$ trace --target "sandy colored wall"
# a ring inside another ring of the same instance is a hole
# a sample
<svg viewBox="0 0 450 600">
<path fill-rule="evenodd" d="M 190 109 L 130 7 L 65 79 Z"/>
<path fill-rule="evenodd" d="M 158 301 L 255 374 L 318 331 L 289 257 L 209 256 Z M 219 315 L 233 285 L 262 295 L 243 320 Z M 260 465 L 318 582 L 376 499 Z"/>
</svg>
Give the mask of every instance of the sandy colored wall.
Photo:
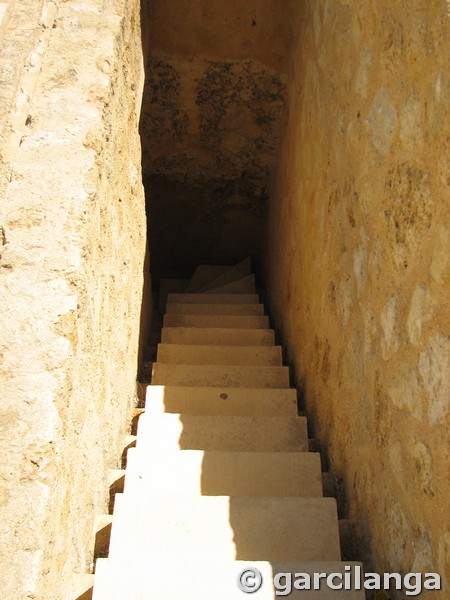
<svg viewBox="0 0 450 600">
<path fill-rule="evenodd" d="M 160 274 L 187 275 L 201 262 L 230 264 L 249 254 L 258 256 L 261 249 L 267 202 L 267 187 L 272 173 L 279 132 L 279 119 L 285 97 L 285 78 L 290 37 L 289 18 L 272 0 L 252 0 L 244 4 L 235 0 L 217 3 L 206 0 L 153 0 L 148 2 L 150 43 L 147 68 L 148 76 L 145 90 L 141 126 L 143 145 L 143 171 L 147 190 L 152 269 L 156 280 Z"/>
<path fill-rule="evenodd" d="M 33 93 L 37 77 L 42 65 L 42 56 L 47 47 L 56 7 L 55 3 L 44 0 L 30 1 L 8 0 L 0 4 L 0 158 L 0 194 L 3 194 L 9 178 L 9 165 L 16 150 L 19 146 L 25 125 L 30 97 Z"/>
<path fill-rule="evenodd" d="M 125 429 L 134 402 L 145 247 L 145 221 L 137 118 L 143 71 L 139 26 L 139 2 L 27 2 L 30 33 L 37 44 L 45 33 L 45 44 L 32 57 L 27 49 L 22 76 L 26 75 L 34 60 L 38 65 L 21 126 L 20 144 L 2 144 L 3 165 L 9 177 L 0 205 L 1 245 L 1 376 L 1 516 L 0 583 L 3 598 L 55 600 L 70 598 L 73 572 L 87 572 L 91 560 L 94 515 L 105 512 L 107 499 L 106 474 L 120 457 Z M 41 23 L 37 8 L 51 10 L 45 24 Z M 21 61 L 23 54 L 11 54 L 11 61 Z"/>
<path fill-rule="evenodd" d="M 296 39 L 288 82 L 288 106 L 270 212 L 270 227 L 266 258 L 271 309 L 283 338 L 316 435 L 327 452 L 331 467 L 338 478 L 342 510 L 351 520 L 355 544 L 353 554 L 378 571 L 437 571 L 445 576 L 450 539 L 448 531 L 448 456 L 447 437 L 450 371 L 449 364 L 449 272 L 448 119 L 449 89 L 446 69 L 449 32 L 448 2 L 433 0 L 359 2 L 310 0 L 297 4 Z M 447 598 L 448 592 L 434 593 L 433 598 Z"/>
</svg>

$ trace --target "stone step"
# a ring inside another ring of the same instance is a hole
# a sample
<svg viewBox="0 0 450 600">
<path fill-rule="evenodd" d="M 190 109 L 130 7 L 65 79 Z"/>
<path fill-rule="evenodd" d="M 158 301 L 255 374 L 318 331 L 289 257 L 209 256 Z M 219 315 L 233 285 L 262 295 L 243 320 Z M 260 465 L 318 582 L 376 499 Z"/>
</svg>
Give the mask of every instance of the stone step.
<svg viewBox="0 0 450 600">
<path fill-rule="evenodd" d="M 146 557 L 136 557 L 132 556 L 129 560 L 120 566 L 108 559 L 98 559 L 96 568 L 94 600 L 146 600 L 151 597 L 161 600 L 173 600 L 178 597 L 188 600 L 242 600 L 247 596 L 238 588 L 237 580 L 248 567 L 256 568 L 262 576 L 262 587 L 251 595 L 260 600 L 275 600 L 283 595 L 277 596 L 274 581 L 274 575 L 282 573 L 292 574 L 291 585 L 292 590 L 288 597 L 293 600 L 365 600 L 364 590 L 332 590 L 327 587 L 325 578 L 316 579 L 316 586 L 321 589 L 314 591 L 314 574 L 339 574 L 340 578 L 336 577 L 331 580 L 332 585 L 338 585 L 351 575 L 354 584 L 357 571 L 363 581 L 362 563 L 335 561 L 284 562 L 242 561 L 237 560 L 217 562 L 207 558 L 200 565 L 188 557 L 182 557 L 179 562 L 167 561 L 157 556 L 149 563 Z M 295 573 L 304 574 L 303 578 L 296 578 L 305 585 L 310 577 L 310 590 L 294 588 Z M 281 578 L 276 583 L 278 590 L 282 592 L 288 580 Z"/>
<path fill-rule="evenodd" d="M 193 293 L 169 293 L 168 298 L 168 303 L 213 304 L 211 303 L 224 304 L 252 304 L 260 302 L 258 295 L 254 293 L 244 294 L 235 294 L 231 293 L 215 294 L 207 293 L 209 294 Z"/>
<path fill-rule="evenodd" d="M 248 257 L 236 265 L 227 269 L 213 280 L 199 289 L 200 293 L 217 288 L 227 284 L 233 283 L 238 280 L 248 277 L 252 277 L 251 270 L 251 259 Z"/>
<path fill-rule="evenodd" d="M 264 315 L 264 308 L 263 304 L 200 304 L 178 303 L 171 303 L 167 305 L 166 314 L 191 315 L 232 315 L 237 316 L 260 315 Z"/>
<path fill-rule="evenodd" d="M 202 293 L 209 294 L 220 294 L 224 293 L 245 294 L 254 293 L 256 288 L 255 287 L 255 278 L 253 274 L 252 274 L 226 284 L 222 284 L 216 287 L 212 288 Z"/>
<path fill-rule="evenodd" d="M 199 265 L 196 269 L 185 290 L 184 291 L 191 293 L 196 293 L 230 269 L 230 266 L 206 265 Z"/>
<path fill-rule="evenodd" d="M 266 417 L 216 416 L 195 416 L 175 413 L 171 414 L 152 414 L 144 413 L 139 420 L 136 446 L 141 453 L 155 448 L 162 452 L 181 450 L 264 452 L 308 452 L 308 443 L 306 417 Z"/>
<path fill-rule="evenodd" d="M 245 315 L 241 316 L 237 315 L 187 315 L 165 314 L 163 323 L 164 327 L 187 327 L 210 328 L 229 328 L 234 329 L 238 328 L 249 329 L 255 328 L 262 329 L 269 327 L 269 321 L 267 315 Z"/>
<path fill-rule="evenodd" d="M 202 495 L 225 496 L 293 497 L 322 497 L 322 479 L 320 457 L 319 453 L 247 452 L 206 452 L 198 450 L 185 450 L 161 454 L 156 452 L 143 455 L 135 448 L 129 450 L 126 474 L 125 493 L 139 494 L 146 497 L 157 495 L 166 495 L 197 496 Z"/>
<path fill-rule="evenodd" d="M 225 386 L 242 388 L 246 387 L 289 388 L 289 368 L 282 366 L 261 366 L 215 365 L 199 365 L 164 363 L 153 363 L 152 376 L 153 385 L 198 386 L 207 386 L 218 387 Z"/>
<path fill-rule="evenodd" d="M 340 560 L 340 549 L 336 501 L 332 498 L 276 498 L 209 496 L 155 496 L 149 497 L 126 493 L 117 495 L 109 551 L 109 559 L 119 566 L 126 557 L 133 553 L 137 556 L 147 557 L 149 564 L 156 552 L 162 557 L 177 559 L 172 554 L 196 557 L 201 565 L 204 558 L 214 558 L 218 561 L 243 560 L 291 561 L 298 560 Z"/>
<path fill-rule="evenodd" d="M 254 366 L 282 366 L 282 352 L 280 346 L 227 346 L 166 344 L 162 343 L 158 345 L 157 354 L 157 363 L 189 364 L 194 365 L 231 365 Z"/>
<path fill-rule="evenodd" d="M 148 385 L 146 389 L 145 402 L 145 410 L 146 414 L 179 413 L 197 416 L 286 416 L 297 416 L 297 397 L 295 389 L 263 389 L 219 387 L 196 387 Z"/>
<path fill-rule="evenodd" d="M 245 329 L 241 328 L 237 329 L 221 328 L 214 327 L 208 328 L 174 327 L 163 327 L 161 334 L 161 340 L 163 343 L 190 344 L 232 346 L 254 346 L 258 345 L 265 346 L 269 346 L 274 345 L 275 341 L 274 331 L 270 329 Z"/>
</svg>

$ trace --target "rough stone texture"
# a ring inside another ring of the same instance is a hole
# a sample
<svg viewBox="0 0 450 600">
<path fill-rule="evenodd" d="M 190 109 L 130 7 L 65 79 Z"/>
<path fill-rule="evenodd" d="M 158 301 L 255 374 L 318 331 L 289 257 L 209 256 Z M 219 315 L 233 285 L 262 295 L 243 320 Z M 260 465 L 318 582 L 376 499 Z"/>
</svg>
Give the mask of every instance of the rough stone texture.
<svg viewBox="0 0 450 600">
<path fill-rule="evenodd" d="M 0 403 L 1 419 L 0 536 L 2 540 L 0 586 L 3 598 L 55 600 L 70 599 L 73 572 L 86 573 L 91 560 L 94 516 L 106 509 L 106 472 L 119 458 L 127 421 L 134 403 L 145 244 L 145 220 L 137 120 L 143 74 L 138 1 L 37 2 L 21 0 L 10 5 L 12 19 L 17 14 L 28 21 L 23 41 L 5 34 L 0 58 L 2 73 L 15 74 L 3 89 L 9 93 L 8 106 L 18 121 L 4 121 L 1 143 L 3 173 L 8 175 L 0 205 L 0 272 L 2 295 L 0 317 L 3 327 L 0 345 L 2 390 Z M 20 120 L 14 109 L 25 101 L 27 107 Z M 22 84 L 36 65 L 25 95 Z M 4 133 L 20 131 L 19 144 Z"/>
<path fill-rule="evenodd" d="M 42 63 L 42 57 L 47 47 L 56 7 L 55 3 L 43 0 L 33 2 L 10 0 L 0 4 L 0 148 L 1 155 L 0 166 L 0 193 L 3 193 L 10 177 L 10 161 L 20 144 L 21 138 L 28 125 L 28 107 Z"/>
<path fill-rule="evenodd" d="M 446 70 L 449 29 L 448 4 L 443 0 L 390 0 L 353 2 L 310 0 L 297 4 L 285 128 L 269 215 L 269 237 L 266 256 L 271 307 L 313 423 L 315 434 L 327 450 L 355 536 L 354 555 L 379 571 L 437 571 L 448 578 L 448 539 L 449 457 L 447 443 L 450 336 L 448 310 L 449 269 L 448 190 L 449 89 Z M 448 579 L 445 591 L 433 593 L 433 598 L 448 598 Z"/>
<path fill-rule="evenodd" d="M 267 202 L 267 189 L 271 178 L 279 135 L 279 118 L 285 98 L 285 82 L 288 47 L 290 42 L 289 2 L 281 12 L 272 0 L 254 0 L 244 3 L 234 0 L 216 3 L 205 0 L 152 0 L 147 3 L 150 20 L 149 34 L 151 41 L 147 67 L 148 73 L 144 96 L 141 129 L 143 144 L 143 169 L 149 217 L 150 253 L 154 278 L 188 276 L 199 263 L 233 264 L 247 255 L 257 257 L 261 250 Z"/>
</svg>

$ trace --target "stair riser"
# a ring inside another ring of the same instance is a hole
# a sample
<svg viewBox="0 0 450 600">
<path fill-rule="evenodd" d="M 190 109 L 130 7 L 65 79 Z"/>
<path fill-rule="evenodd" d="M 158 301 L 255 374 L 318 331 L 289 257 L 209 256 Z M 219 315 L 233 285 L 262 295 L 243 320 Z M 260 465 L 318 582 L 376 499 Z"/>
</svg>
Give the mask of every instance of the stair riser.
<svg viewBox="0 0 450 600">
<path fill-rule="evenodd" d="M 152 597 L 162 600 L 172 600 L 177 597 L 186 600 L 211 600 L 211 590 L 214 590 L 214 600 L 242 600 L 246 596 L 237 586 L 237 579 L 249 565 L 247 561 L 217 562 L 209 560 L 202 563 L 201 586 L 198 578 L 192 575 L 198 573 L 198 564 L 186 556 L 180 558 L 180 565 L 177 569 L 177 578 L 173 576 L 173 560 L 167 563 L 157 557 L 150 564 L 141 558 L 133 562 L 128 561 L 121 567 L 106 558 L 97 561 L 95 594 L 93 600 L 122 600 L 129 598 L 131 578 L 135 585 L 136 598 L 147 598 L 148 590 L 152 590 Z M 346 573 L 345 568 L 362 569 L 361 563 L 341 562 L 323 562 L 271 563 L 252 560 L 251 566 L 259 570 L 262 576 L 262 587 L 253 595 L 259 600 L 273 600 L 282 596 L 276 596 L 273 581 L 274 575 L 278 573 L 292 573 L 292 591 L 287 597 L 292 600 L 365 600 L 364 590 L 355 591 L 345 590 L 341 592 L 327 589 L 324 579 L 321 579 L 320 591 L 294 589 L 295 573 L 310 574 L 312 587 L 314 580 L 314 573 L 341 573 L 343 582 Z M 126 579 L 123 575 L 123 568 L 130 569 L 130 578 Z M 280 590 L 285 584 L 283 578 L 279 585 Z M 333 584 L 339 583 L 338 578 Z"/>
<path fill-rule="evenodd" d="M 265 329 L 269 328 L 269 321 L 267 316 L 256 316 L 210 315 L 185 315 L 167 314 L 164 318 L 164 327 L 187 327 L 210 328 L 243 329 Z"/>
<path fill-rule="evenodd" d="M 149 385 L 146 389 L 146 407 L 145 412 L 149 414 L 174 413 L 182 413 L 187 415 L 236 416 L 297 416 L 296 390 L 292 389 L 262 389 L 217 387 L 219 388 L 203 387 L 186 387 Z"/>
<path fill-rule="evenodd" d="M 156 453 L 141 455 L 137 449 L 132 449 L 128 452 L 125 488 L 125 494 L 139 494 L 146 497 L 157 495 L 208 496 L 305 497 L 322 497 L 322 480 L 319 455 L 310 453 L 257 453 L 181 451 L 162 456 Z"/>
<path fill-rule="evenodd" d="M 231 346 L 227 347 L 213 346 L 189 345 L 159 344 L 157 352 L 157 362 L 161 363 L 203 365 L 230 365 L 253 366 L 282 366 L 282 358 L 281 347 L 277 346 L 271 347 L 264 347 L 260 346 L 252 347 L 241 347 Z"/>
<path fill-rule="evenodd" d="M 278 452 L 308 452 L 308 443 L 306 423 L 306 419 L 302 417 L 269 418 L 259 417 L 194 417 L 187 415 L 151 415 L 145 414 L 139 419 L 138 430 L 138 437 L 136 447 L 145 452 L 155 448 L 162 452 L 180 449 L 214 451 Z"/>
<path fill-rule="evenodd" d="M 247 347 L 239 346 L 227 346 L 223 347 L 208 345 L 191 345 L 159 344 L 157 354 L 157 363 L 164 363 L 200 365 L 230 365 L 253 366 L 282 366 L 282 354 L 280 346 L 251 346 Z"/>
<path fill-rule="evenodd" d="M 182 365 L 162 363 L 154 363 L 152 374 L 152 381 L 153 385 L 198 386 L 250 388 L 260 387 L 273 388 L 289 388 L 289 372 L 287 367 L 255 367 L 249 366 L 245 367 L 222 365 Z"/>
<path fill-rule="evenodd" d="M 219 315 L 242 316 L 259 316 L 264 315 L 264 306 L 261 304 L 191 304 L 173 303 L 167 305 L 167 309 L 166 314 L 177 315 Z"/>
<path fill-rule="evenodd" d="M 168 296 L 168 303 L 176 303 L 213 304 L 255 304 L 259 303 L 259 299 L 258 295 L 253 293 L 249 294 L 204 294 L 182 293 L 170 293 Z"/>
<path fill-rule="evenodd" d="M 309 560 L 340 560 L 340 553 L 336 506 L 334 499 L 324 498 L 313 499 L 303 498 L 183 497 L 183 502 L 171 496 L 144 498 L 124 495 L 120 502 L 116 499 L 117 511 L 114 515 L 115 522 L 111 537 L 109 557 L 114 561 L 119 561 L 136 547 L 150 557 L 157 547 L 163 555 L 166 549 L 177 547 L 177 552 L 183 549 L 189 557 L 197 556 L 199 560 L 215 557 L 219 560 L 255 560 L 280 561 Z"/>
<path fill-rule="evenodd" d="M 269 346 L 274 345 L 275 339 L 273 330 L 265 329 L 232 329 L 210 328 L 182 328 L 169 327 L 162 329 L 161 340 L 164 343 L 187 344 L 213 345 L 222 346 L 257 346 L 255 345 Z"/>
</svg>

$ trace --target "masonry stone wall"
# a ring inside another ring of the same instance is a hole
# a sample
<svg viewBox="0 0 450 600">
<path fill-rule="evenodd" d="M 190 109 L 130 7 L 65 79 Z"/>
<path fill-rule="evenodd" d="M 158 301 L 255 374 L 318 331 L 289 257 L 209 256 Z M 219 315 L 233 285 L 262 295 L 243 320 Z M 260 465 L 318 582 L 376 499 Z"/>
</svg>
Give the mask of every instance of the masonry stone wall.
<svg viewBox="0 0 450 600">
<path fill-rule="evenodd" d="M 141 129 L 143 148 L 143 177 L 147 189 L 152 272 L 156 281 L 162 276 L 189 276 L 199 263 L 233 264 L 249 254 L 258 260 L 261 250 L 269 186 L 279 134 L 279 121 L 285 98 L 285 78 L 290 37 L 289 2 L 283 4 L 283 11 L 271 0 L 212 2 L 208 0 L 144 0 L 143 5 L 148 9 L 149 31 L 148 76 L 144 93 Z"/>
<path fill-rule="evenodd" d="M 0 202 L 0 320 L 3 329 L 0 341 L 1 412 L 0 447 L 1 458 L 0 585 L 3 598 L 53 600 L 72 599 L 72 574 L 87 572 L 92 558 L 94 515 L 106 512 L 108 467 L 117 467 L 128 419 L 134 405 L 145 250 L 145 217 L 138 122 L 143 75 L 139 2 L 129 0 L 33 2 L 10 3 L 4 24 L 1 58 L 2 78 L 10 72 L 8 104 L 10 117 L 4 119 L 0 147 L 2 159 L 2 196 Z M 22 45 L 13 39 L 14 26 L 7 30 L 10 17 L 26 19 Z"/>
<path fill-rule="evenodd" d="M 449 24 L 448 3 L 443 0 L 389 0 L 352 2 L 345 0 L 310 0 L 297 4 L 285 126 L 269 213 L 269 238 L 266 255 L 271 310 L 284 342 L 316 436 L 327 451 L 330 465 L 337 477 L 343 513 L 349 517 L 355 541 L 353 555 L 378 571 L 436 571 L 448 577 L 449 544 L 448 423 L 450 373 L 449 360 L 449 204 L 448 187 L 449 91 L 447 71 Z M 446 598 L 449 592 L 434 593 L 432 598 Z"/>
</svg>

